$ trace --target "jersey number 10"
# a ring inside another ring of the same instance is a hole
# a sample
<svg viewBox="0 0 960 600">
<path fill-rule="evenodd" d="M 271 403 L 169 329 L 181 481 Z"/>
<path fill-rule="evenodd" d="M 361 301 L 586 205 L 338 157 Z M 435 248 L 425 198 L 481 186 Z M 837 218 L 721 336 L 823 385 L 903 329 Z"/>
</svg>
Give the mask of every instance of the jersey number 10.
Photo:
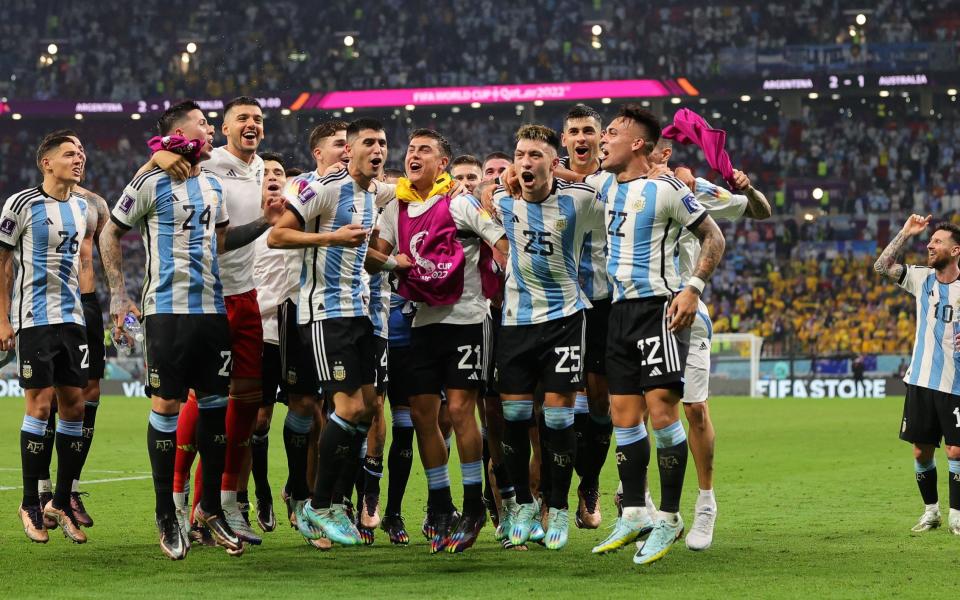
<svg viewBox="0 0 960 600">
<path fill-rule="evenodd" d="M 954 308 L 951 304 L 942 302 L 935 305 L 935 317 L 945 323 L 953 322 Z"/>
</svg>

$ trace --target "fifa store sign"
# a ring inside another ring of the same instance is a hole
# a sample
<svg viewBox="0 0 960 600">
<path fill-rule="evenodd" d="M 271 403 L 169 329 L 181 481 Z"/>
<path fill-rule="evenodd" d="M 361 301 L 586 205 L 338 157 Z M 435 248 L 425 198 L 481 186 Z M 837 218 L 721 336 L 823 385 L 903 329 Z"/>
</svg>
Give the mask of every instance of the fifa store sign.
<svg viewBox="0 0 960 600">
<path fill-rule="evenodd" d="M 759 396 L 773 398 L 784 398 L 788 397 L 805 398 L 887 398 L 887 381 L 881 378 L 856 381 L 852 379 L 826 378 L 828 379 L 795 379 L 761 380 L 756 383 L 757 387 L 756 391 Z"/>
</svg>

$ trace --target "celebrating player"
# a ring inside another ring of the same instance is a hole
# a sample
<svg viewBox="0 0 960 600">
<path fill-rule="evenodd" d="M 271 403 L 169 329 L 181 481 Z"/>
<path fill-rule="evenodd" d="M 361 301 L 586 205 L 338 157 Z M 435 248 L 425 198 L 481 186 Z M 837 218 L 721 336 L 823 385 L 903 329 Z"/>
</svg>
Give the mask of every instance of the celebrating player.
<svg viewBox="0 0 960 600">
<path fill-rule="evenodd" d="M 225 419 L 232 357 L 231 342 L 217 260 L 217 251 L 229 251 L 253 242 L 264 229 L 259 222 L 230 229 L 221 180 L 199 165 L 210 156 L 213 131 L 199 105 L 189 100 L 170 107 L 158 120 L 158 134 L 183 141 L 186 147 L 195 147 L 188 178 L 178 182 L 157 167 L 138 176 L 127 186 L 100 237 L 103 263 L 111 289 L 111 313 L 116 335 L 122 335 L 126 314 L 140 312 L 126 294 L 119 240 L 135 224 L 144 237 L 148 268 L 142 298 L 148 383 L 153 393 L 147 444 L 154 477 L 157 523 L 162 551 L 174 561 L 185 557 L 188 547 L 186 537 L 177 520 L 172 491 L 178 411 L 190 388 L 195 390 L 199 407 L 197 442 L 203 466 L 203 495 L 194 516 L 230 554 L 242 554 L 244 545 L 222 515 L 220 488 L 226 452 Z"/>
<path fill-rule="evenodd" d="M 515 546 L 530 540 L 540 508 L 530 494 L 528 422 L 532 419 L 534 391 L 540 386 L 544 394 L 544 458 L 550 469 L 549 488 L 543 491 L 549 510 L 545 538 L 546 548 L 556 550 L 565 546 L 568 538 L 568 494 L 576 453 L 576 434 L 574 430 L 574 398 L 583 381 L 584 310 L 590 305 L 578 283 L 577 269 L 586 236 L 604 217 L 594 189 L 584 185 L 567 183 L 554 178 L 561 138 L 553 130 L 532 124 L 518 130 L 515 164 L 522 191 L 518 199 L 500 187 L 493 198 L 505 228 L 509 245 L 503 316 L 497 347 L 498 383 L 505 418 L 504 453 L 512 481 L 516 487 L 518 510 L 503 517 L 505 531 Z"/>
<path fill-rule="evenodd" d="M 874 266 L 876 271 L 891 279 L 917 299 L 917 328 L 912 358 L 904 379 L 907 389 L 903 412 L 900 438 L 913 444 L 917 482 L 925 507 L 923 515 L 912 531 L 922 532 L 937 528 L 942 524 L 937 488 L 936 448 L 943 439 L 949 466 L 949 527 L 951 534 L 960 535 L 960 392 L 960 362 L 955 311 L 960 304 L 960 227 L 947 222 L 937 223 L 927 246 L 927 266 L 904 265 L 897 262 L 897 256 L 911 238 L 923 234 L 932 218 L 913 214 L 906 222 L 901 230 L 883 251 Z"/>
<path fill-rule="evenodd" d="M 711 546 L 717 511 L 716 501 L 713 489 L 713 471 L 715 434 L 708 407 L 712 324 L 707 306 L 700 300 L 698 304 L 697 315 L 691 328 L 691 337 L 685 371 L 683 406 L 689 425 L 689 445 L 696 466 L 699 488 L 693 524 L 684 541 L 690 550 L 706 550 Z M 734 194 L 701 178 L 695 178 L 689 168 L 678 167 L 675 176 L 692 190 L 698 203 L 714 218 L 735 221 L 743 217 L 758 220 L 767 219 L 771 214 L 771 207 L 763 194 L 752 187 L 749 177 L 741 171 L 734 170 L 736 189 L 744 194 Z M 687 282 L 693 275 L 700 249 L 699 239 L 688 229 L 684 229 L 679 239 L 681 280 Z M 672 154 L 672 141 L 661 137 L 651 155 L 651 163 L 667 166 Z"/>
<path fill-rule="evenodd" d="M 434 533 L 431 551 L 460 552 L 472 546 L 486 519 L 482 496 L 482 443 L 476 419 L 477 400 L 484 376 L 484 321 L 489 313 L 487 299 L 483 296 L 479 258 L 481 244 L 486 243 L 507 250 L 503 230 L 481 207 L 473 196 L 451 194 L 455 184 L 445 170 L 451 156 L 449 143 L 436 131 L 421 128 L 412 132 L 405 159 L 406 175 L 396 186 L 397 203 L 389 204 L 383 216 L 378 250 L 387 254 L 397 252 L 411 257 L 417 266 L 399 276 L 398 293 L 418 303 L 412 326 L 409 388 L 411 412 L 428 481 L 428 521 Z M 464 492 L 463 513 L 458 519 L 452 500 L 447 466 L 448 452 L 439 425 L 441 391 L 445 393 L 460 456 Z"/>
<path fill-rule="evenodd" d="M 679 509 L 688 450 L 678 405 L 683 395 L 683 377 L 689 341 L 689 328 L 695 318 L 700 293 L 721 258 L 725 241 L 715 222 L 696 201 L 689 189 L 676 178 L 666 175 L 651 180 L 643 177 L 650 169 L 650 155 L 661 135 L 657 118 L 642 108 L 625 104 L 605 131 L 601 144 L 605 172 L 587 178 L 600 192 L 607 215 L 607 270 L 614 286 L 607 345 L 607 371 L 620 477 L 623 485 L 623 514 L 606 540 L 592 550 L 598 554 L 618 549 L 648 531 L 652 531 L 633 559 L 636 564 L 647 564 L 662 558 L 684 531 Z M 661 504 L 658 522 L 652 524 L 646 510 L 644 496 L 650 449 L 642 417 L 648 411 L 654 428 L 661 482 Z M 684 287 L 673 259 L 682 227 L 692 230 L 703 245 L 694 275 Z"/>
<path fill-rule="evenodd" d="M 43 176 L 42 185 L 12 195 L 4 202 L 0 219 L 0 343 L 7 353 L 17 348 L 20 386 L 25 390 L 26 407 L 20 437 L 24 497 L 18 510 L 26 536 L 34 542 L 45 543 L 49 540 L 43 517 L 56 521 L 66 537 L 77 544 L 88 541 L 71 507 L 71 493 L 82 464 L 83 450 L 84 389 L 88 382 L 89 353 L 79 281 L 83 265 L 78 259 L 81 243 L 92 243 L 93 228 L 89 227 L 87 212 L 96 210 L 73 191 L 83 175 L 84 155 L 73 138 L 62 134 L 45 138 L 38 149 L 36 163 Z M 55 393 L 60 408 L 55 441 L 58 458 L 57 480 L 53 498 L 41 507 L 37 484 L 44 466 L 45 431 Z M 16 267 L 17 281 L 13 281 L 11 259 Z"/>
<path fill-rule="evenodd" d="M 357 529 L 347 516 L 340 498 L 333 498 L 336 482 L 359 452 L 372 420 L 376 399 L 375 381 L 377 359 L 372 325 L 363 296 L 362 272 L 367 250 L 369 235 L 377 216 L 377 190 L 374 181 L 380 174 L 387 154 L 386 136 L 380 122 L 369 119 L 359 119 L 348 125 L 346 149 L 349 157 L 348 168 L 307 185 L 288 206 L 268 238 L 268 245 L 275 248 L 303 248 L 303 282 L 298 309 L 301 339 L 310 344 L 318 378 L 325 391 L 333 398 L 334 410 L 320 437 L 320 462 L 312 500 L 298 507 L 297 520 L 300 530 L 310 537 L 318 538 L 322 533 L 335 542 L 350 546 L 362 543 Z"/>
</svg>

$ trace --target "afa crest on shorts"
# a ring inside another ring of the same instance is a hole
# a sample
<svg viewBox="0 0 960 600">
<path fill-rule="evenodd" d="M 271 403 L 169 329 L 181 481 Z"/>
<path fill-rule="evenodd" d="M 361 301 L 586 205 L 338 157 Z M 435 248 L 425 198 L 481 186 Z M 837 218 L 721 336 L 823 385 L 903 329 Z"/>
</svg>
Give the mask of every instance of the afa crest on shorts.
<svg viewBox="0 0 960 600">
<path fill-rule="evenodd" d="M 345 380 L 346 376 L 346 371 L 345 367 L 341 364 L 337 363 L 333 368 L 332 372 L 334 380 L 339 381 Z"/>
<path fill-rule="evenodd" d="M 24 362 L 21 367 L 21 374 L 24 379 L 29 379 L 33 376 L 32 365 L 28 362 Z"/>
<path fill-rule="evenodd" d="M 158 371 L 154 369 L 152 369 L 149 374 L 148 382 L 150 386 L 155 389 L 160 387 L 160 377 Z"/>
</svg>

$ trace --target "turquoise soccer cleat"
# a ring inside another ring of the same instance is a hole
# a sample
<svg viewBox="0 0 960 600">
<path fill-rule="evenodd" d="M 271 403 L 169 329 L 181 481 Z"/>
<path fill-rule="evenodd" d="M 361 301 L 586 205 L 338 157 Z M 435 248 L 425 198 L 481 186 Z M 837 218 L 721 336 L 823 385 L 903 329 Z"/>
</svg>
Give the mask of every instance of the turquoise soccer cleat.
<svg viewBox="0 0 960 600">
<path fill-rule="evenodd" d="M 564 547 L 568 541 L 569 521 L 568 511 L 564 509 L 550 508 L 547 521 L 547 529 L 545 535 L 545 545 L 548 550 L 558 550 Z"/>
<path fill-rule="evenodd" d="M 684 535 L 684 524 L 682 519 L 678 514 L 675 523 L 670 523 L 662 518 L 658 521 L 647 539 L 635 555 L 633 560 L 635 564 L 643 565 L 652 563 L 663 558 L 676 542 Z"/>
</svg>

